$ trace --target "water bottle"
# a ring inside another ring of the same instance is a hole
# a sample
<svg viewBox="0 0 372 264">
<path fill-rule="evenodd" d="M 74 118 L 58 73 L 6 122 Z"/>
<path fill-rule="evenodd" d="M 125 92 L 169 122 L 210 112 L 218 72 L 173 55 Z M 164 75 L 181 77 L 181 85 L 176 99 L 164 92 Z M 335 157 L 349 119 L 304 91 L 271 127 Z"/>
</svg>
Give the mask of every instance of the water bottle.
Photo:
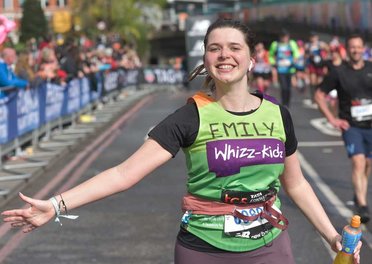
<svg viewBox="0 0 372 264">
<path fill-rule="evenodd" d="M 334 264 L 353 264 L 353 252 L 362 236 L 361 227 L 360 228 L 361 223 L 360 216 L 356 215 L 354 215 L 351 220 L 350 224 L 345 226 L 342 231 L 342 250 L 338 252 L 338 253 L 333 263 Z"/>
</svg>

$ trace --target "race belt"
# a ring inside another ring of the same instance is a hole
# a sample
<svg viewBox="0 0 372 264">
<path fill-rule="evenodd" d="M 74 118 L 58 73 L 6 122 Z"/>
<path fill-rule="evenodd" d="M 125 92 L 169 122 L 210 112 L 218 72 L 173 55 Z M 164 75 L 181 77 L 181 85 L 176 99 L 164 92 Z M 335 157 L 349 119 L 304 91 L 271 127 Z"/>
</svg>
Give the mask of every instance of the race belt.
<svg viewBox="0 0 372 264">
<path fill-rule="evenodd" d="M 280 210 L 276 209 L 274 203 L 276 199 L 276 193 L 272 195 L 264 196 L 266 200 L 253 203 L 246 203 L 240 204 L 230 203 L 215 201 L 208 200 L 197 197 L 191 194 L 187 194 L 183 199 L 182 206 L 182 210 L 185 212 L 191 212 L 192 214 L 213 215 L 230 215 L 235 217 L 243 221 L 248 222 L 252 222 L 261 219 L 266 219 L 272 226 L 282 230 L 286 229 L 288 225 L 288 221 L 283 214 L 281 214 Z M 241 213 L 249 209 L 255 209 L 258 208 L 262 208 L 255 214 L 247 214 Z"/>
</svg>

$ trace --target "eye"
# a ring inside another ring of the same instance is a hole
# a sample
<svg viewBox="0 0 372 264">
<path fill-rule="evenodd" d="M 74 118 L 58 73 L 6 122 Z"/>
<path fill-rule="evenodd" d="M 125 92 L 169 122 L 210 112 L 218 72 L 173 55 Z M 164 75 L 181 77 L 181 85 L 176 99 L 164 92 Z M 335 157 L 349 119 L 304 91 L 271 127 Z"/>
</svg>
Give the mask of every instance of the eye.
<svg viewBox="0 0 372 264">
<path fill-rule="evenodd" d="M 230 49 L 233 51 L 239 51 L 241 48 L 238 46 L 232 46 Z"/>
<path fill-rule="evenodd" d="M 213 52 L 219 51 L 221 49 L 217 46 L 212 46 L 208 48 L 208 51 Z"/>
</svg>

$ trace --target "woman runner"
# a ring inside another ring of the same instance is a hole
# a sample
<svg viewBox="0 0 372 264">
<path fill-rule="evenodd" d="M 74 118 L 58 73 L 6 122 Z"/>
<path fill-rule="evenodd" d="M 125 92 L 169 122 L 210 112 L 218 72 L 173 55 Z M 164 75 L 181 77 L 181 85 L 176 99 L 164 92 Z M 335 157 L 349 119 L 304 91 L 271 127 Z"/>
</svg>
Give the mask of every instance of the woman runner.
<svg viewBox="0 0 372 264">
<path fill-rule="evenodd" d="M 32 206 L 26 209 L 16 209 L 3 212 L 4 221 L 9 222 L 15 227 L 20 227 L 27 233 L 45 224 L 57 215 L 64 212 L 128 189 L 155 169 L 169 160 L 182 148 L 185 153 L 188 177 L 187 186 L 188 193 L 183 200 L 184 213 L 175 248 L 175 264 L 261 263 L 294 264 L 289 237 L 286 228 L 289 223 L 280 210 L 281 205 L 277 194 L 281 186 L 323 237 L 334 251 L 341 250 L 340 237 L 331 223 L 311 187 L 302 174 L 296 150 L 297 142 L 289 112 L 271 98 L 261 94 L 253 94 L 249 92 L 247 73 L 251 71 L 254 66 L 251 53 L 254 49 L 252 34 L 246 26 L 238 21 L 228 20 L 218 20 L 209 27 L 204 40 L 205 52 L 202 64 L 191 75 L 191 79 L 200 74 L 206 74 L 205 85 L 211 89 L 207 92 L 197 92 L 188 103 L 166 118 L 149 133 L 149 139 L 130 157 L 122 163 L 101 173 L 73 188 L 47 200 L 36 200 L 21 194 L 20 198 Z M 359 255 L 361 243 L 355 254 L 355 263 L 359 263 Z"/>
</svg>

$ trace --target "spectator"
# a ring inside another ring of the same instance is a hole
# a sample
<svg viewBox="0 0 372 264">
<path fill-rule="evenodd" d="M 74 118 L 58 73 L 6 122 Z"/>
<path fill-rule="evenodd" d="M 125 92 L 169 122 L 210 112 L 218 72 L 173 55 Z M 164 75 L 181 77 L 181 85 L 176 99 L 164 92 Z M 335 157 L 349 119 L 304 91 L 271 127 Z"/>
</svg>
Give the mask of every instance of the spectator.
<svg viewBox="0 0 372 264">
<path fill-rule="evenodd" d="M 45 47 L 41 52 L 40 57 L 40 61 L 37 73 L 38 80 L 49 81 L 60 84 L 61 85 L 65 85 L 67 77 L 68 77 L 66 72 L 60 68 L 55 51 L 54 49 Z"/>
<path fill-rule="evenodd" d="M 18 58 L 15 64 L 15 68 L 14 71 L 15 73 L 19 78 L 31 81 L 34 79 L 35 75 L 34 71 L 32 67 L 32 55 L 24 52 L 20 54 L 19 54 Z"/>
<path fill-rule="evenodd" d="M 112 44 L 112 55 L 113 61 L 114 59 L 117 63 L 118 62 L 122 59 L 123 53 L 122 46 L 121 48 L 121 43 L 118 41 L 117 41 Z"/>
<path fill-rule="evenodd" d="M 132 45 L 126 45 L 124 48 L 124 53 L 121 60 L 120 65 L 121 66 L 126 69 L 133 69 L 138 68 L 142 66 L 142 64 L 136 51 L 130 46 Z"/>
<path fill-rule="evenodd" d="M 17 56 L 15 50 L 11 48 L 6 48 L 2 51 L 1 55 L 0 64 L 0 87 L 9 87 L 24 88 L 29 85 L 28 81 L 20 78 L 16 76 L 12 68 L 12 65 L 16 62 L 17 58 Z M 0 98 L 1 98 L 5 97 L 5 93 L 2 91 L 0 91 Z"/>
<path fill-rule="evenodd" d="M 32 86 L 32 87 L 38 83 L 39 82 L 34 83 L 34 82 L 36 75 L 33 66 L 32 54 L 30 53 L 22 52 L 18 57 L 17 61 L 15 65 L 14 71 L 17 76 L 22 79 L 27 80 L 30 82 L 30 86 Z"/>
<path fill-rule="evenodd" d="M 67 81 L 68 81 L 76 77 L 78 77 L 78 73 L 80 66 L 79 50 L 77 46 L 74 44 L 72 40 L 67 40 L 64 49 L 62 52 L 60 60 L 60 65 L 62 70 L 67 73 Z"/>
</svg>

